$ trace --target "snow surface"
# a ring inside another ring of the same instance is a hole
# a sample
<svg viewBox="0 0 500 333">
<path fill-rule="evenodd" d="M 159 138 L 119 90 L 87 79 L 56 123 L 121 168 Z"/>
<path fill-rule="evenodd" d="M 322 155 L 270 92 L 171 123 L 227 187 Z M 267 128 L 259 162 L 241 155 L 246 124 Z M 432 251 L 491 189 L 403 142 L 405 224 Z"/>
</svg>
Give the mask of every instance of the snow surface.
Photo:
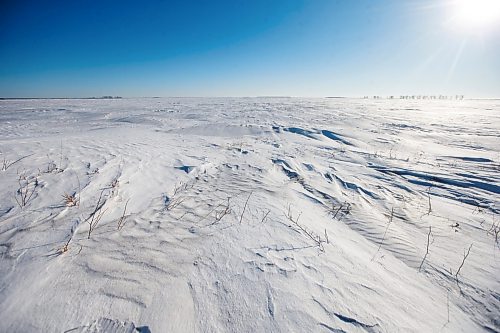
<svg viewBox="0 0 500 333">
<path fill-rule="evenodd" d="M 498 242 L 500 178 L 500 101 L 434 101 L 278 98 L 202 99 L 140 99 L 110 100 L 0 100 L 0 290 L 0 332 L 98 332 L 103 331 L 190 332 L 500 332 L 500 246 Z M 89 221 L 103 215 L 88 239 Z M 64 193 L 76 198 L 78 205 L 65 204 Z"/>
</svg>

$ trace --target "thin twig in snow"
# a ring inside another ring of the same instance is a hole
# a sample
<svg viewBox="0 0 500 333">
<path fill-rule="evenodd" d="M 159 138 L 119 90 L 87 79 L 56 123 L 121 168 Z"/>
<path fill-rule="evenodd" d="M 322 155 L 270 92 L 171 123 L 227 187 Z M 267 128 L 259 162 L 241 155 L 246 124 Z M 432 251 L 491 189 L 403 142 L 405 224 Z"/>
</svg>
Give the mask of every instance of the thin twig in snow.
<svg viewBox="0 0 500 333">
<path fill-rule="evenodd" d="M 33 155 L 35 154 L 33 153 L 28 155 L 27 155 L 20 158 L 12 162 L 9 161 L 4 158 L 3 161 L 2 166 L 2 170 L 5 171 L 11 166 L 19 162 L 24 159 Z"/>
<path fill-rule="evenodd" d="M 420 271 L 429 252 L 430 239 L 431 231 L 431 226 L 429 226 L 429 231 L 427 237 L 427 241 L 426 252 L 419 267 L 419 271 Z"/>
<path fill-rule="evenodd" d="M 103 210 L 102 209 L 106 202 L 106 200 L 101 201 L 103 193 L 106 189 L 103 189 L 100 194 L 99 198 L 97 202 L 94 210 L 85 221 L 89 224 L 88 239 L 90 239 L 92 231 L 93 231 L 103 216 L 107 209 Z"/>
<path fill-rule="evenodd" d="M 465 262 L 470 253 L 471 247 L 472 249 L 473 244 L 471 244 L 468 249 L 466 253 L 464 250 L 464 256 L 460 266 L 459 267 L 456 273 L 455 274 L 455 278 L 458 286 L 459 279 L 458 281 L 458 275 L 463 266 Z"/>
<path fill-rule="evenodd" d="M 261 220 L 261 223 L 264 223 L 268 216 L 271 211 L 269 208 L 267 212 L 266 212 Z"/>
<path fill-rule="evenodd" d="M 243 217 L 243 216 L 245 212 L 248 202 L 252 194 L 252 192 L 250 192 L 248 197 L 246 201 L 242 212 L 240 218 L 239 222 L 241 225 Z"/>
<path fill-rule="evenodd" d="M 372 262 L 375 258 L 377 254 L 381 248 L 382 245 L 385 239 L 386 235 L 386 234 L 391 223 L 393 219 L 394 213 L 394 206 L 391 210 L 391 214 L 389 220 L 389 221 L 383 235 L 383 237 L 376 252 L 372 258 L 371 260 Z"/>
<path fill-rule="evenodd" d="M 123 213 L 121 217 L 118 221 L 117 230 L 121 230 L 121 229 L 124 225 L 126 216 L 125 218 L 125 216 L 128 203 L 130 199 L 129 198 L 126 202 Z"/>
</svg>

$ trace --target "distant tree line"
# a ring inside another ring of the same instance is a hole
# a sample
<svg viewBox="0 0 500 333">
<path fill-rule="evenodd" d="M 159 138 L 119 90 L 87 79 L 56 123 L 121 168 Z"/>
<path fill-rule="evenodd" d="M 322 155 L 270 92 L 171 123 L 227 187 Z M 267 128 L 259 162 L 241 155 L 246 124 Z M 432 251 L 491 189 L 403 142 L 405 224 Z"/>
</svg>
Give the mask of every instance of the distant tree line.
<svg viewBox="0 0 500 333">
<path fill-rule="evenodd" d="M 400 94 L 399 99 L 407 99 L 428 100 L 462 100 L 464 99 L 464 95 L 450 95 L 452 96 L 444 95 L 401 95 Z M 372 96 L 364 96 L 364 99 L 397 99 L 397 96 L 391 96 L 383 97 L 376 95 Z"/>
<path fill-rule="evenodd" d="M 97 97 L 97 99 L 120 99 L 123 97 L 117 96 L 104 96 L 100 97 Z"/>
</svg>

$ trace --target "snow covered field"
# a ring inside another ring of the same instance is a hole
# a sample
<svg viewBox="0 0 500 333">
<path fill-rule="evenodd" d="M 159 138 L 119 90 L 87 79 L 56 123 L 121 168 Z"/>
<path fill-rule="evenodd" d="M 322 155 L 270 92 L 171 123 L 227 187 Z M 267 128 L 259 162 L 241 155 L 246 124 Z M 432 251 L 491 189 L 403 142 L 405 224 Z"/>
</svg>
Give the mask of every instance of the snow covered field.
<svg viewBox="0 0 500 333">
<path fill-rule="evenodd" d="M 169 332 L 500 332 L 500 205 L 500 101 L 437 101 L 270 98 L 211 99 L 161 98 L 108 100 L 0 100 L 0 332 L 60 332 L 103 331 L 103 327 L 121 327 L 122 331 Z"/>
</svg>

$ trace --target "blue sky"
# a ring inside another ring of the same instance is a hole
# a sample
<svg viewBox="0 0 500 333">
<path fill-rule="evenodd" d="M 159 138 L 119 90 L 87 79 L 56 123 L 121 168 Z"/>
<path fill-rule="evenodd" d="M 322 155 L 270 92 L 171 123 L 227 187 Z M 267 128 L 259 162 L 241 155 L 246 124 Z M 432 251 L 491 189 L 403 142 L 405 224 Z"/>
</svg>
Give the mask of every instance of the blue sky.
<svg viewBox="0 0 500 333">
<path fill-rule="evenodd" d="M 164 1 L 11 1 L 0 4 L 0 97 L 79 97 L 109 95 L 132 96 L 248 96 L 271 95 L 304 96 L 346 96 L 420 94 L 464 94 L 471 97 L 500 97 L 500 28 L 496 25 L 474 29 L 451 27 L 449 22 L 453 9 L 446 0 L 358 0 L 300 0 Z"/>
</svg>

